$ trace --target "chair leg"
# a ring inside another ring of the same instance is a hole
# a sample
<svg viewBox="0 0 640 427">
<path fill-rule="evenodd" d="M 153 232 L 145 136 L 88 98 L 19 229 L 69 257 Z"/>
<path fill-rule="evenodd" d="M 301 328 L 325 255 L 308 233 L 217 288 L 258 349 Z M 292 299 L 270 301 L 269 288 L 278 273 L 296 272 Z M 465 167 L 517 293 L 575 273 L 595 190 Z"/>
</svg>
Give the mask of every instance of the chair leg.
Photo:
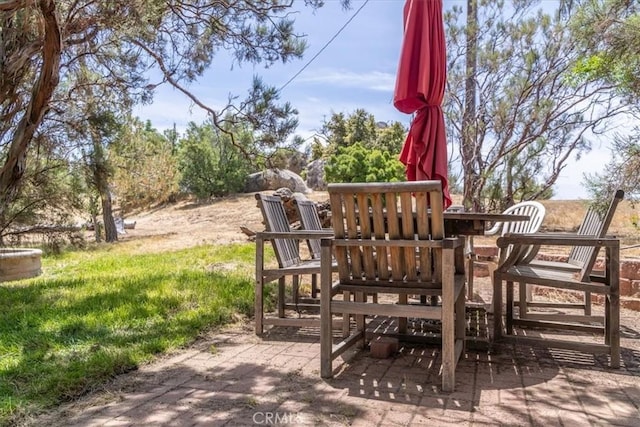
<svg viewBox="0 0 640 427">
<path fill-rule="evenodd" d="M 407 330 L 407 318 L 405 317 L 400 317 L 402 318 L 398 318 L 398 332 L 401 334 L 406 334 Z M 402 305 L 406 305 L 408 302 L 408 298 L 407 294 L 400 294 L 399 297 L 398 303 Z"/>
<path fill-rule="evenodd" d="M 355 315 L 356 330 L 358 334 L 362 333 L 362 339 L 357 343 L 357 347 L 361 349 L 365 347 L 365 337 L 366 319 L 365 315 Z M 356 292 L 354 296 L 355 301 L 360 302 L 366 302 L 367 296 L 364 292 Z"/>
<path fill-rule="evenodd" d="M 320 308 L 320 370 L 322 378 L 332 378 L 332 358 L 333 348 L 332 325 L 333 315 L 331 309 L 331 302 L 332 298 L 331 287 L 331 272 L 323 263 L 322 268 L 322 273 L 320 279 L 320 297 L 321 301 Z M 322 246 L 322 258 L 331 257 L 331 246 Z M 343 315 L 343 324 L 347 322 L 347 332 L 348 330 L 348 315 Z"/>
<path fill-rule="evenodd" d="M 466 304 L 464 292 L 461 292 L 456 302 L 455 310 L 456 328 L 456 332 L 455 334 L 456 340 L 462 340 L 463 347 L 462 354 L 464 354 L 465 350 L 466 323 Z M 457 359 L 456 364 L 457 366 Z"/>
<path fill-rule="evenodd" d="M 530 286 L 523 282 L 519 282 L 519 318 L 526 318 L 528 313 L 528 308 L 527 303 L 530 299 L 528 294 Z"/>
<path fill-rule="evenodd" d="M 296 275 L 295 274 L 292 278 L 292 301 L 296 308 L 296 311 L 300 311 L 298 309 L 299 298 L 299 294 L 300 276 Z"/>
<path fill-rule="evenodd" d="M 343 313 L 342 316 L 343 320 L 342 329 L 342 334 L 343 338 L 345 338 L 349 336 L 350 332 L 350 327 L 351 315 L 347 313 Z M 343 301 L 349 301 L 351 297 L 351 292 L 347 291 L 343 291 Z M 321 292 L 321 301 L 323 301 L 322 296 L 322 289 Z"/>
<path fill-rule="evenodd" d="M 514 305 L 514 282 L 510 281 L 506 281 L 506 315 L 505 313 L 506 320 L 506 335 L 513 335 L 513 321 L 514 315 L 513 311 Z"/>
<path fill-rule="evenodd" d="M 313 274 L 311 278 L 312 282 L 311 283 L 311 297 L 315 299 L 316 298 L 317 298 L 318 289 L 318 285 L 317 280 L 318 276 L 317 274 Z"/>
<path fill-rule="evenodd" d="M 604 300 L 609 300 L 609 321 L 605 319 L 606 325 L 609 334 L 610 356 L 610 364 L 611 368 L 620 368 L 620 322 L 619 299 L 619 295 L 611 295 Z"/>
<path fill-rule="evenodd" d="M 281 318 L 285 317 L 285 277 L 281 277 L 278 281 L 278 303 L 277 301 L 278 307 L 278 316 Z"/>
<path fill-rule="evenodd" d="M 496 271 L 494 271 L 493 278 L 493 319 L 494 327 L 493 334 L 494 340 L 499 340 L 502 336 L 502 280 L 500 274 Z"/>
<path fill-rule="evenodd" d="M 474 297 L 474 271 L 475 259 L 473 254 L 471 254 L 467 262 L 467 297 L 469 301 L 472 301 Z"/>
<path fill-rule="evenodd" d="M 591 292 L 585 292 L 584 295 L 584 312 L 586 316 L 591 315 L 592 309 L 591 311 L 592 306 L 591 301 Z"/>
<path fill-rule="evenodd" d="M 260 278 L 256 280 L 255 289 L 255 299 L 254 303 L 255 315 L 255 331 L 257 335 L 263 335 L 263 287 L 264 287 L 262 278 Z"/>
<path fill-rule="evenodd" d="M 442 337 L 442 390 L 448 392 L 453 391 L 455 387 L 455 369 L 456 365 L 455 354 L 455 342 L 457 325 L 456 324 L 456 302 L 454 292 L 454 276 L 452 268 L 443 268 L 442 275 L 442 292 L 441 315 L 442 329 L 441 333 Z M 444 266 L 454 266 L 453 251 L 449 251 L 443 250 L 442 262 Z"/>
<path fill-rule="evenodd" d="M 466 253 L 467 263 L 466 273 L 467 283 L 467 297 L 469 301 L 473 300 L 474 292 L 474 272 L 475 254 L 473 244 L 473 236 L 467 236 L 466 248 L 467 254 Z"/>
<path fill-rule="evenodd" d="M 609 295 L 605 295 L 604 304 L 604 332 L 605 334 L 604 339 L 606 345 L 611 345 L 611 321 L 610 323 L 611 315 L 611 301 Z"/>
</svg>

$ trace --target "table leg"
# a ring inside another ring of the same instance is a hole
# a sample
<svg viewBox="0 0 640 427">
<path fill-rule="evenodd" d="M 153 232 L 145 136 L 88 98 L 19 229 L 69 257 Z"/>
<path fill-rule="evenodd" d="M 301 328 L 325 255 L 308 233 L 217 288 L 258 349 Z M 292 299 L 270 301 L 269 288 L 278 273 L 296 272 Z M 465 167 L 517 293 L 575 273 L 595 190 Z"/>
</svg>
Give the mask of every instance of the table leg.
<svg viewBox="0 0 640 427">
<path fill-rule="evenodd" d="M 473 244 L 473 236 L 466 236 L 466 254 L 467 264 L 466 268 L 467 290 L 467 299 L 472 302 L 474 295 L 474 270 L 475 254 Z"/>
</svg>

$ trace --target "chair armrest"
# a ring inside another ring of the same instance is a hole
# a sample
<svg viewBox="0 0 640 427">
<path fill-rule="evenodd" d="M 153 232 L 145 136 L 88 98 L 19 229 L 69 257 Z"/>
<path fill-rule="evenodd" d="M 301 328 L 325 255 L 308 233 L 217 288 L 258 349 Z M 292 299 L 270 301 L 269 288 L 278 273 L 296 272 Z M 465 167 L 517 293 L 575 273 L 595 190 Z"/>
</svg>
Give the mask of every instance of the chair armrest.
<svg viewBox="0 0 640 427">
<path fill-rule="evenodd" d="M 501 228 L 502 228 L 503 222 L 499 221 L 498 220 L 488 231 L 487 229 L 484 233 L 485 236 L 495 235 L 498 234 Z"/>
<path fill-rule="evenodd" d="M 612 237 L 601 238 L 575 235 L 568 235 L 532 234 L 524 234 L 510 233 L 497 239 L 496 245 L 500 248 L 504 248 L 510 245 L 528 245 L 573 246 L 593 246 L 602 247 L 607 246 L 612 247 L 619 246 L 619 239 Z"/>
<path fill-rule="evenodd" d="M 256 233 L 256 239 L 266 240 L 277 239 L 294 239 L 298 240 L 317 239 L 333 237 L 333 231 L 327 230 L 298 230 L 300 231 L 282 232 L 273 232 L 265 231 Z"/>
</svg>

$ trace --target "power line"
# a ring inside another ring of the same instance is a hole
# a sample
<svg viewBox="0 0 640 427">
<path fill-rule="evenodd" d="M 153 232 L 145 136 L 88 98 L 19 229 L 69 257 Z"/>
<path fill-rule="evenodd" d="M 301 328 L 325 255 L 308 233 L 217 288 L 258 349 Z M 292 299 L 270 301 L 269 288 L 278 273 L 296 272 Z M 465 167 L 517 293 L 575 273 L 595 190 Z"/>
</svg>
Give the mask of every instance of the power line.
<svg viewBox="0 0 640 427">
<path fill-rule="evenodd" d="M 278 92 L 282 91 L 286 87 L 296 78 L 317 58 L 337 37 L 349 24 L 359 13 L 370 0 L 365 0 L 364 2 L 336 33 L 302 68 L 295 74 L 282 86 L 278 90 Z"/>
</svg>

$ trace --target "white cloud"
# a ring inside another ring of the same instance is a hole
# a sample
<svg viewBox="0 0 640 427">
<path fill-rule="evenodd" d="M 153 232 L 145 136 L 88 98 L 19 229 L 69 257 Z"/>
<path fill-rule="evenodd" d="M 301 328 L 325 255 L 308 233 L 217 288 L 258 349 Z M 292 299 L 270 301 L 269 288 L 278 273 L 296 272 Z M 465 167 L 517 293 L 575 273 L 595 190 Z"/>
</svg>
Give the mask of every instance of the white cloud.
<svg viewBox="0 0 640 427">
<path fill-rule="evenodd" d="M 395 74 L 377 71 L 359 72 L 337 69 L 320 69 L 306 74 L 301 74 L 294 82 L 299 83 L 326 84 L 342 87 L 361 88 L 376 91 L 393 92 L 395 85 Z"/>
</svg>

